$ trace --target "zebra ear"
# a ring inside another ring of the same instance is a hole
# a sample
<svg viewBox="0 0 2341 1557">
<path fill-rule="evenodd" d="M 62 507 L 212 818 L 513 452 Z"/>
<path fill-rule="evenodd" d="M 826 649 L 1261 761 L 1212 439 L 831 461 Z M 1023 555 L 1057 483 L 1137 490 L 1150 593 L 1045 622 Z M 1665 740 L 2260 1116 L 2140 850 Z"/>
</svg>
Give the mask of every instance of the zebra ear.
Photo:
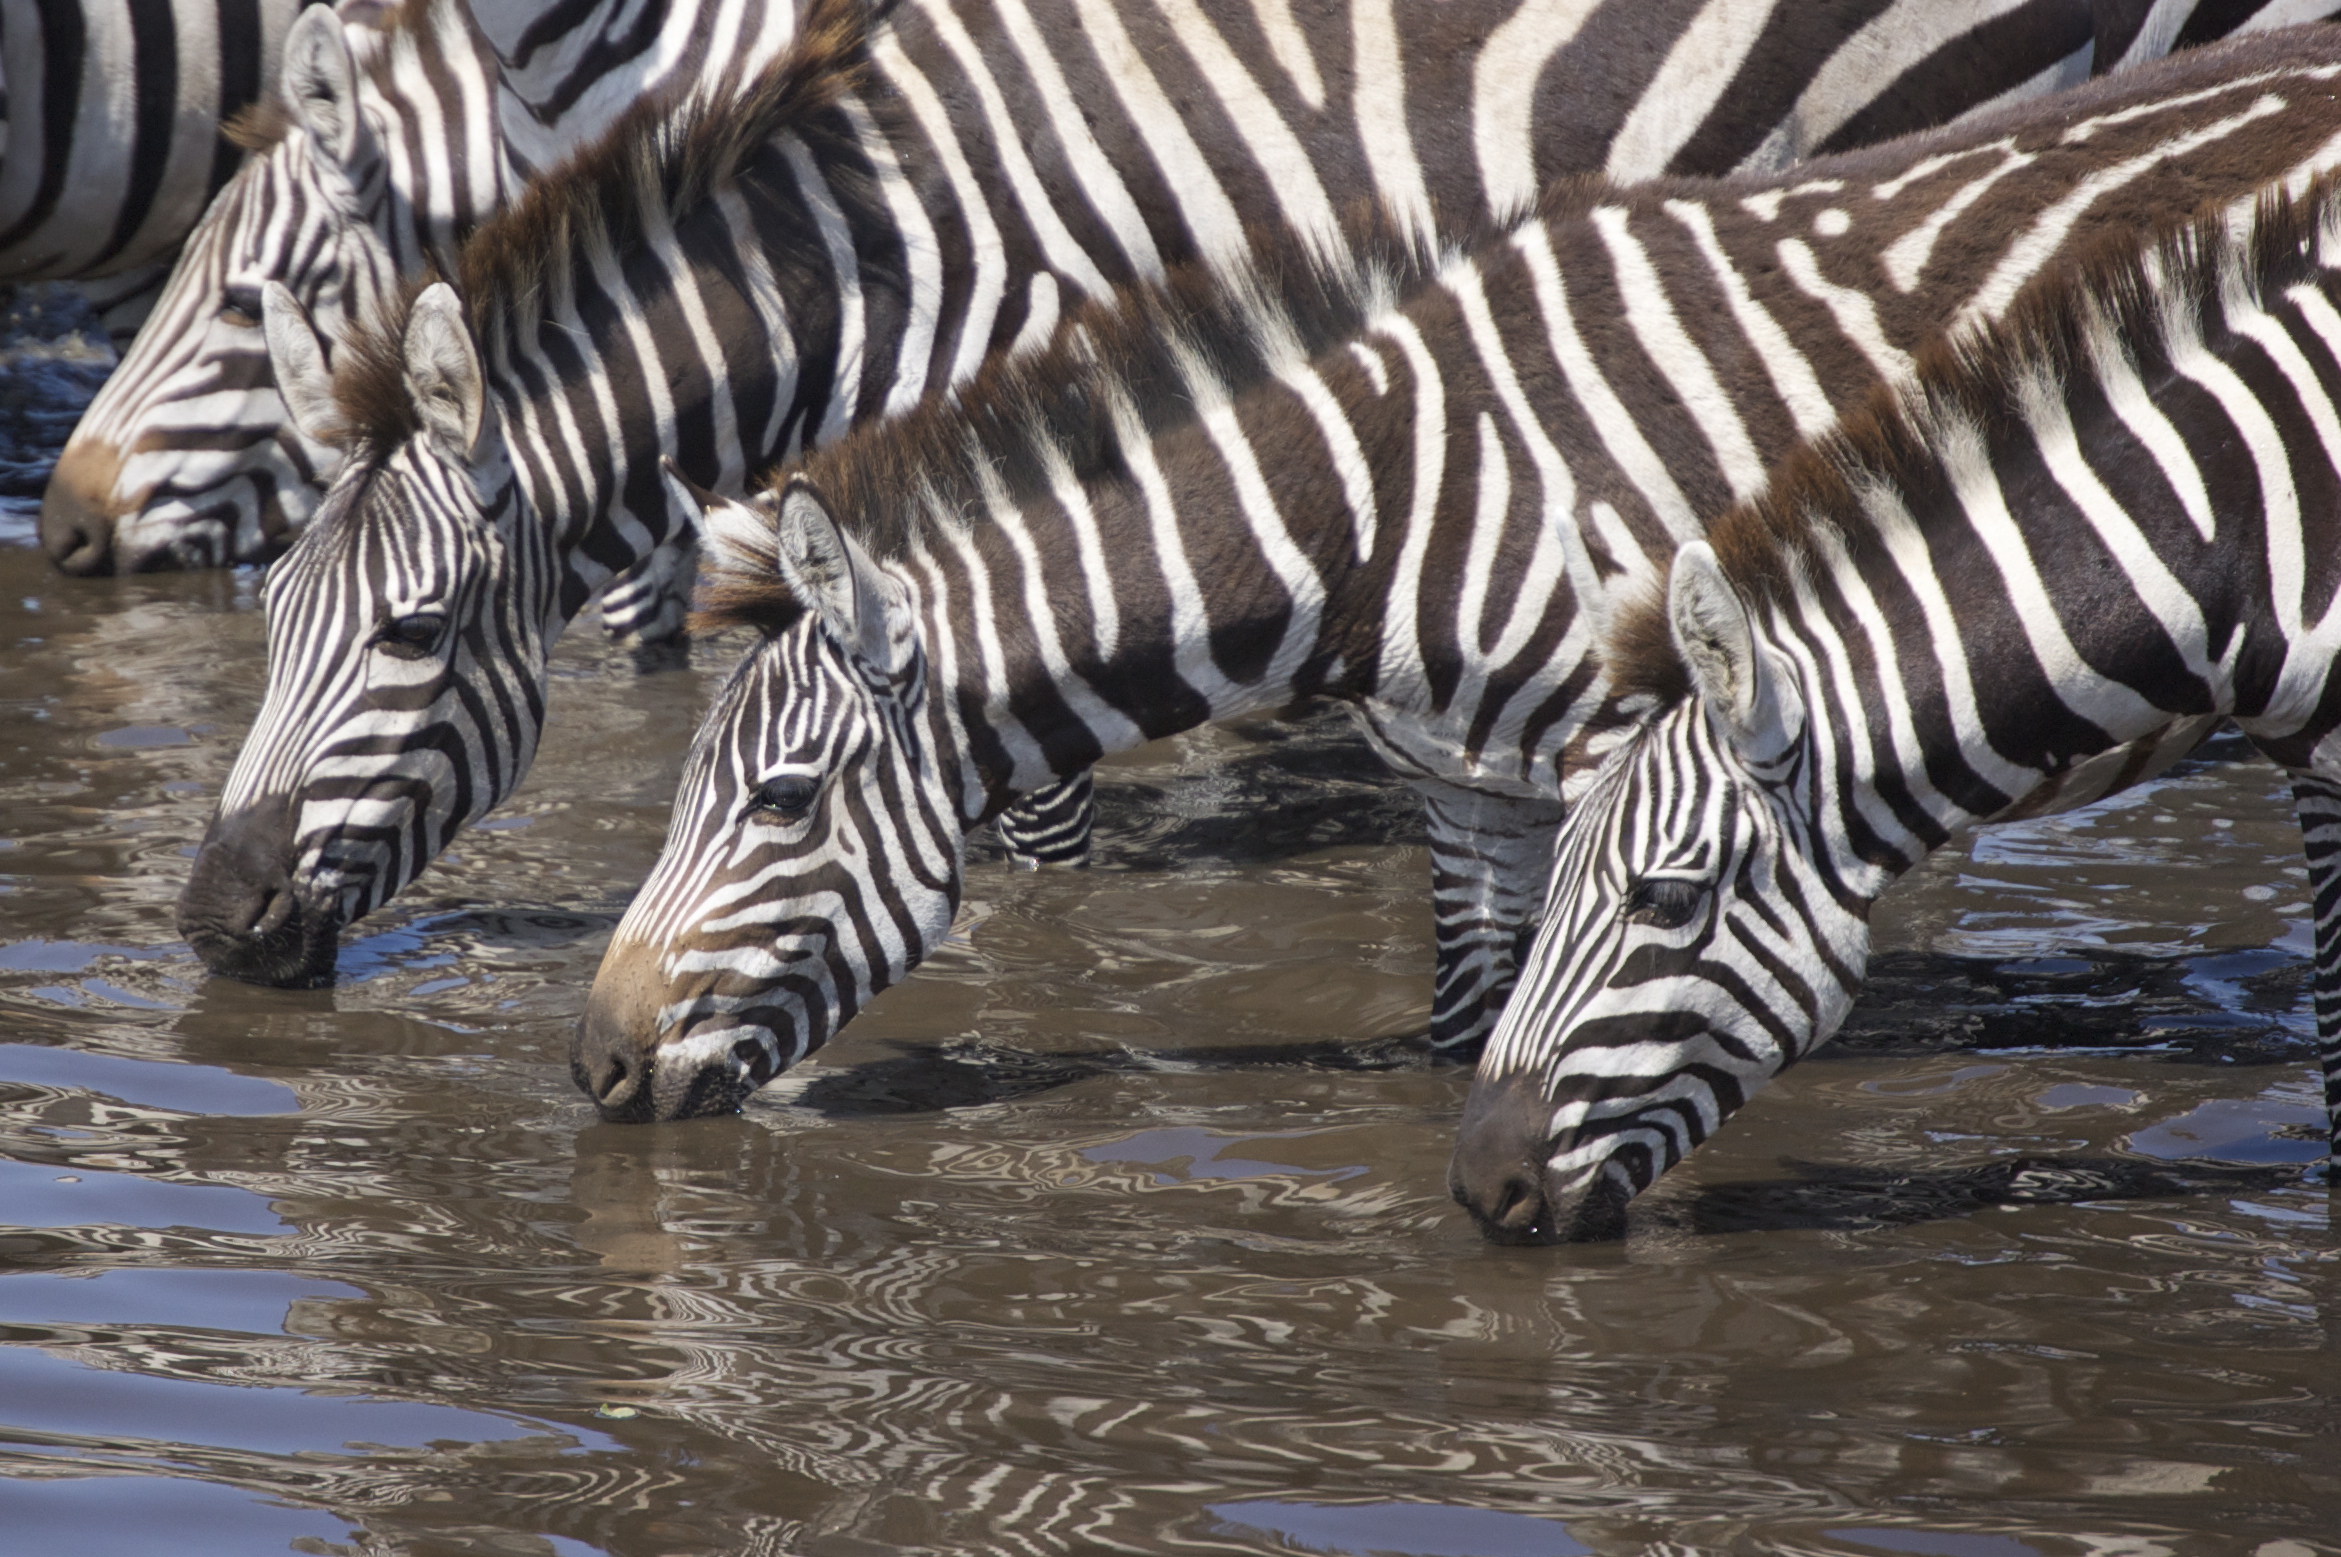
<svg viewBox="0 0 2341 1557">
<path fill-rule="evenodd" d="M 457 297 L 451 286 L 440 281 L 427 288 L 414 302 L 403 345 L 407 389 L 427 433 L 454 459 L 469 461 L 478 445 L 484 419 L 484 384 L 480 360 Z"/>
<path fill-rule="evenodd" d="M 294 117 L 333 160 L 346 169 L 355 165 L 367 135 L 357 106 L 356 72 L 347 39 L 333 7 L 320 5 L 303 8 L 287 33 L 280 89 Z"/>
<path fill-rule="evenodd" d="M 334 443 L 342 429 L 321 342 L 300 303 L 282 283 L 270 279 L 263 287 L 263 321 L 273 375 L 279 392 L 296 429 L 305 437 L 320 443 Z"/>
<path fill-rule="evenodd" d="M 901 669 L 905 655 L 896 649 L 893 629 L 902 610 L 893 585 L 856 541 L 842 529 L 814 486 L 802 475 L 792 477 L 780 498 L 777 516 L 777 571 L 838 642 L 872 668 L 891 675 Z"/>
<path fill-rule="evenodd" d="M 709 563 L 721 570 L 761 576 L 772 570 L 773 537 L 768 515 L 760 519 L 749 503 L 723 496 L 689 479 L 670 458 L 661 458 L 660 466 L 670 511 L 680 526 L 687 524 L 706 546 Z"/>
<path fill-rule="evenodd" d="M 1686 544 L 1675 556 L 1668 587 L 1668 618 L 1673 641 L 1706 705 L 1721 719 L 1740 751 L 1752 761 L 1769 761 L 1783 754 L 1802 732 L 1803 709 L 1793 682 L 1776 655 L 1757 640 L 1744 602 L 1722 572 L 1710 546 L 1702 541 Z"/>
</svg>

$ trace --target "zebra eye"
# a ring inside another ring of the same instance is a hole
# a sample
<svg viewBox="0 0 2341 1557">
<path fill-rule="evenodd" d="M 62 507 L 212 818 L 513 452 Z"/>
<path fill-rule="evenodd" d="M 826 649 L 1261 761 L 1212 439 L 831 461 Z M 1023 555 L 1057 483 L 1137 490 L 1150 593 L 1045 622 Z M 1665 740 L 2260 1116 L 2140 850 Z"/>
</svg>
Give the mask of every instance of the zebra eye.
<svg viewBox="0 0 2341 1557">
<path fill-rule="evenodd" d="M 801 819 L 816 798 L 818 787 L 813 779 L 800 775 L 783 775 L 766 781 L 753 792 L 749 801 L 749 812 L 790 821 Z"/>
<path fill-rule="evenodd" d="M 233 327 L 256 328 L 261 324 L 264 312 L 259 291 L 251 286 L 233 285 L 225 289 L 219 319 Z"/>
<path fill-rule="evenodd" d="M 1707 889 L 1701 883 L 1674 877 L 1650 877 L 1636 883 L 1628 895 L 1623 916 L 1630 922 L 1649 925 L 1664 930 L 1680 929 L 1696 918 Z"/>
<path fill-rule="evenodd" d="M 435 651 L 444 632 L 446 620 L 442 614 L 425 612 L 400 616 L 385 623 L 374 638 L 375 645 L 394 657 L 411 660 L 420 659 Z"/>
</svg>

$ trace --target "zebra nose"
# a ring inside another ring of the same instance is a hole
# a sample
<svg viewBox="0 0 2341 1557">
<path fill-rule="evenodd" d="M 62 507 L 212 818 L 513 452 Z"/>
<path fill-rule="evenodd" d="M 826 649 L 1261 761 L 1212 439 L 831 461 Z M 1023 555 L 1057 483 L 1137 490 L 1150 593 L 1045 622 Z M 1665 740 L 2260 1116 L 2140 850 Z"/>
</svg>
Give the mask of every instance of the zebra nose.
<svg viewBox="0 0 2341 1557">
<path fill-rule="evenodd" d="M 655 1017 L 661 993 L 652 970 L 630 942 L 617 941 L 606 952 L 571 1042 L 570 1063 L 574 1081 L 594 1102 L 603 1119 L 614 1122 L 646 1122 L 657 1118 Z"/>
<path fill-rule="evenodd" d="M 114 528 L 113 491 L 121 469 L 120 455 L 109 445 L 96 440 L 73 440 L 60 457 L 45 488 L 38 524 L 40 543 L 62 571 L 79 577 L 112 573 Z"/>
<path fill-rule="evenodd" d="M 1453 1198 L 1470 1212 L 1485 1237 L 1508 1245 L 1553 1242 L 1558 1233 L 1545 1188 L 1545 1167 L 1551 1148 L 1551 1107 L 1530 1078 L 1516 1076 L 1499 1079 L 1479 1078 L 1471 1089 L 1450 1167 L 1449 1184 Z"/>
<path fill-rule="evenodd" d="M 654 1090 L 649 1084 L 654 1059 L 631 1042 L 628 1035 L 615 1024 L 590 1008 L 571 1045 L 571 1072 L 578 1086 L 589 1096 L 604 1119 L 616 1122 L 647 1121 Z"/>
<path fill-rule="evenodd" d="M 177 924 L 190 946 L 214 973 L 248 982 L 285 987 L 312 987 L 332 982 L 339 926 L 337 916 L 305 907 L 291 878 L 292 834 L 289 814 L 284 807 L 263 807 L 214 818 L 177 906 Z"/>
</svg>

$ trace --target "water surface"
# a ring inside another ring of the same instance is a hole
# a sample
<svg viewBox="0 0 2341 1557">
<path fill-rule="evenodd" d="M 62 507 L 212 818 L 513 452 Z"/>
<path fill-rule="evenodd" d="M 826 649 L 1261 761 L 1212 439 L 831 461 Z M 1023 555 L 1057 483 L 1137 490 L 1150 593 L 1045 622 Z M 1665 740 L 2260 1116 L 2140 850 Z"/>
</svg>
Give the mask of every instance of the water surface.
<svg viewBox="0 0 2341 1557">
<path fill-rule="evenodd" d="M 1333 720 L 1207 733 L 1109 769 L 1102 869 L 1033 876 L 978 862 L 962 939 L 736 1121 L 604 1127 L 566 1077 L 564 1047 L 609 927 L 654 854 L 692 714 L 730 654 L 647 679 L 581 631 L 560 652 L 547 746 L 522 794 L 353 939 L 334 990 L 277 993 L 208 980 L 174 934 L 169 907 L 262 684 L 252 573 L 71 582 L 53 575 L 16 518 L 0 563 L 0 1554 L 975 1553 L 1828 1554 L 1832 1557 L 2306 1557 L 2341 1552 L 2336 1260 L 2307 1047 L 2305 897 L 2282 781 L 2228 743 L 2141 792 L 1949 850 L 1892 901 L 1875 986 L 1840 1045 L 1783 1080 L 1643 1205 L 1624 1245 L 1562 1251 L 1486 1248 L 1446 1199 L 1442 1175 L 1468 1072 L 1421 1056 L 1431 946 L 1420 830 Z"/>
</svg>

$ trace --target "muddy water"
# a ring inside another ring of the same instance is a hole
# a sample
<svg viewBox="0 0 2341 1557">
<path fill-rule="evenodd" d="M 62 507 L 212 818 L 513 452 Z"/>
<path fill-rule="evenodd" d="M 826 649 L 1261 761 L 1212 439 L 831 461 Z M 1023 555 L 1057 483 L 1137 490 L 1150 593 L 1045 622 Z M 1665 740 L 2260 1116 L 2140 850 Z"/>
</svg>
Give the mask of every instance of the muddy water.
<svg viewBox="0 0 2341 1557">
<path fill-rule="evenodd" d="M 333 991 L 274 993 L 206 980 L 171 929 L 170 901 L 259 692 L 260 634 L 250 574 L 79 582 L 54 577 L 15 517 L 0 543 L 0 1554 L 1317 1552 L 1523 1557 L 1590 1552 L 2065 1557 L 2341 1553 L 2341 1265 L 2313 1138 L 2297 845 L 2275 773 L 2225 748 L 2097 811 L 1985 836 L 1936 860 L 1886 920 L 1878 986 L 1838 1048 L 1785 1079 L 1647 1203 L 1624 1246 L 1549 1252 L 1484 1248 L 1445 1198 L 1442 1172 L 1467 1073 L 1420 1057 L 1430 953 L 1419 836 L 1333 722 L 1218 733 L 1143 753 L 1109 772 L 1104 869 L 1038 877 L 975 865 L 965 938 L 737 1120 L 645 1129 L 599 1126 L 564 1074 L 564 1042 L 616 910 L 653 855 L 691 713 L 728 654 L 647 679 L 581 632 L 561 652 L 549 744 L 524 792 L 393 908 L 361 926 Z"/>
</svg>

